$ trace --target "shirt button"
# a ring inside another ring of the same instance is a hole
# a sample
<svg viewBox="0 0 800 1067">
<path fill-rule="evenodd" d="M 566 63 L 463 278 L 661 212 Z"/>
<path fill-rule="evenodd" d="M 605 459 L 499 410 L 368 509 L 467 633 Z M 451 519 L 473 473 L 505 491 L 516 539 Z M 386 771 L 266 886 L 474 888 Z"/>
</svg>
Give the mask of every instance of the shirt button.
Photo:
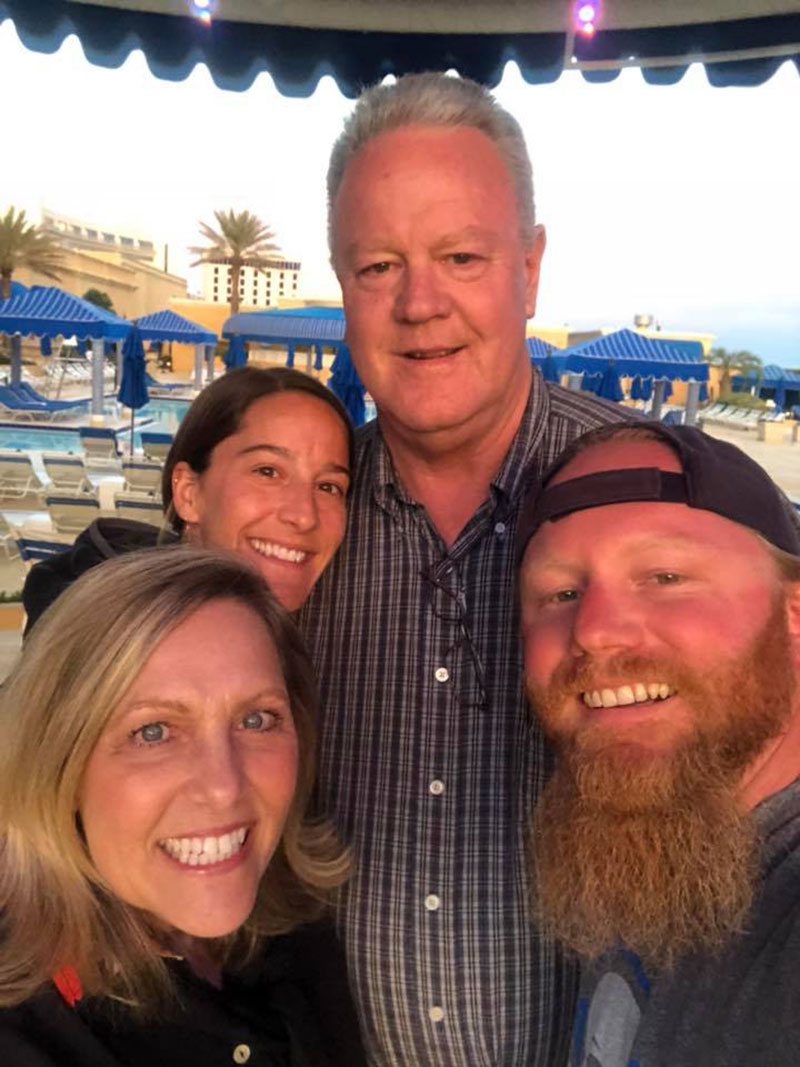
<svg viewBox="0 0 800 1067">
<path fill-rule="evenodd" d="M 448 681 L 450 676 L 448 669 L 445 667 L 440 667 L 435 670 L 434 674 L 435 678 L 438 682 L 443 683 Z"/>
<path fill-rule="evenodd" d="M 445 788 L 444 784 L 441 780 L 435 779 L 429 783 L 429 790 L 432 795 L 439 796 L 443 793 Z"/>
<path fill-rule="evenodd" d="M 444 1010 L 439 1006 L 432 1006 L 429 1011 L 429 1017 L 432 1022 L 438 1023 L 444 1020 Z"/>
<path fill-rule="evenodd" d="M 425 908 L 429 911 L 436 911 L 440 906 L 440 898 L 434 894 L 430 894 L 425 899 Z"/>
<path fill-rule="evenodd" d="M 245 1044 L 239 1044 L 234 1048 L 232 1056 L 233 1060 L 236 1064 L 244 1064 L 249 1061 L 251 1053 L 250 1047 Z"/>
<path fill-rule="evenodd" d="M 505 523 L 501 521 L 497 522 L 494 528 L 496 534 L 501 536 L 505 533 L 507 528 Z"/>
</svg>

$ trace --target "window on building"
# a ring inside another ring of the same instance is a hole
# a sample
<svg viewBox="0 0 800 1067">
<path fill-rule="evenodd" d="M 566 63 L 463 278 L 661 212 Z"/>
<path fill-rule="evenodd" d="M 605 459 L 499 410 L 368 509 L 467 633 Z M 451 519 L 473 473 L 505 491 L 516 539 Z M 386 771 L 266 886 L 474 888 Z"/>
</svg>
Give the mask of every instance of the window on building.
<svg viewBox="0 0 800 1067">
<path fill-rule="evenodd" d="M 97 239 L 98 235 L 97 231 L 93 229 L 87 229 L 86 233 L 87 237 L 93 239 Z"/>
<path fill-rule="evenodd" d="M 103 232 L 103 238 L 104 242 L 112 244 L 116 243 L 116 238 L 114 234 Z"/>
<path fill-rule="evenodd" d="M 133 238 L 125 237 L 124 236 L 120 238 L 121 245 L 128 247 L 132 247 L 134 244 Z"/>
</svg>

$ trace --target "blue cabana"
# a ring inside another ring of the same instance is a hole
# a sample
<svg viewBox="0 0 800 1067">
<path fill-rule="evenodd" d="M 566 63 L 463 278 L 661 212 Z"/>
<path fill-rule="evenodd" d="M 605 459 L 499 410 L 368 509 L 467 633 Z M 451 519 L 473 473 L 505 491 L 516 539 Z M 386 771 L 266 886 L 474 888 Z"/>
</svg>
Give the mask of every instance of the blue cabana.
<svg viewBox="0 0 800 1067">
<path fill-rule="evenodd" d="M 733 376 L 731 380 L 734 391 L 742 391 L 757 386 L 760 398 L 773 400 L 777 407 L 790 408 L 800 402 L 800 373 L 772 364 L 761 367 L 758 372 L 752 371 L 745 375 L 739 374 Z"/>
<path fill-rule="evenodd" d="M 135 319 L 134 323 L 139 330 L 143 341 L 157 342 L 170 341 L 188 344 L 216 345 L 219 339 L 214 332 L 187 319 L 171 310 L 162 310 Z"/>
<path fill-rule="evenodd" d="M 329 345 L 335 347 L 344 341 L 346 323 L 342 307 L 316 307 L 310 307 L 237 313 L 224 322 L 222 333 L 224 338 L 239 334 L 243 339 L 265 344 L 286 345 L 290 343 L 308 345 Z"/>
<path fill-rule="evenodd" d="M 140 317 L 134 321 L 140 332 L 143 341 L 158 344 L 166 341 L 195 345 L 195 388 L 202 389 L 202 371 L 203 363 L 209 348 L 215 348 L 219 340 L 215 333 L 169 309 L 165 309 Z"/>
<path fill-rule="evenodd" d="M 13 344 L 13 337 L 31 336 L 52 338 L 75 336 L 79 342 L 109 340 L 117 341 L 125 339 L 131 327 L 129 322 L 106 310 L 56 287 L 34 286 L 27 291 L 0 303 L 0 333 L 12 335 L 12 356 L 11 381 L 19 382 L 21 378 L 21 360 L 18 345 Z M 92 389 L 92 415 L 103 415 L 103 344 L 93 345 Z"/>
<path fill-rule="evenodd" d="M 652 338 L 624 328 L 611 334 L 588 340 L 564 350 L 568 370 L 576 372 L 583 371 L 590 374 L 603 373 L 610 359 L 614 360 L 617 373 L 624 376 L 636 376 L 672 379 L 708 381 L 708 365 L 703 358 L 702 345 L 698 342 Z"/>
<path fill-rule="evenodd" d="M 294 366 L 297 345 L 304 346 L 315 353 L 313 368 L 321 371 L 323 346 L 332 348 L 337 357 L 344 342 L 346 324 L 343 309 L 339 307 L 312 307 L 237 313 L 224 323 L 222 333 L 227 339 L 239 335 L 242 339 L 266 345 L 285 347 L 287 351 L 287 366 Z"/>
</svg>

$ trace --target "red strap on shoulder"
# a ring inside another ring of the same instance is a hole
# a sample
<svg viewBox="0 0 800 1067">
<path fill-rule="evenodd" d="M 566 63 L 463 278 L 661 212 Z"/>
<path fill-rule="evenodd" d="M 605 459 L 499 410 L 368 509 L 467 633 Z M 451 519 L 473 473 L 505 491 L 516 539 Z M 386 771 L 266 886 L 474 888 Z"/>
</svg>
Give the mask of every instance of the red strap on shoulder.
<svg viewBox="0 0 800 1067">
<path fill-rule="evenodd" d="M 75 1004 L 82 999 L 83 993 L 79 977 L 75 969 L 70 966 L 66 966 L 53 976 L 53 980 L 59 992 L 68 1005 L 74 1008 Z"/>
</svg>

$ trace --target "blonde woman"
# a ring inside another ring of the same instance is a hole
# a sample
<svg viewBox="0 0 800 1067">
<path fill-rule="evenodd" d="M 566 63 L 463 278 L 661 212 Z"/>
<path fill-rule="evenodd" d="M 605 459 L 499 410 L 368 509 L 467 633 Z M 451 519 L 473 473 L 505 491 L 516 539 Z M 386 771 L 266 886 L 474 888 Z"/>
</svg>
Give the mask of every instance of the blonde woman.
<svg viewBox="0 0 800 1067">
<path fill-rule="evenodd" d="M 275 1067 L 353 1067 L 364 1060 L 335 939 L 318 919 L 328 892 L 345 879 L 349 863 L 329 824 L 307 821 L 305 811 L 313 781 L 316 703 L 313 673 L 298 634 L 257 573 L 238 560 L 185 546 L 132 553 L 93 569 L 64 593 L 37 625 L 0 698 L 0 1063 L 15 1067 L 248 1064 Z"/>
</svg>

